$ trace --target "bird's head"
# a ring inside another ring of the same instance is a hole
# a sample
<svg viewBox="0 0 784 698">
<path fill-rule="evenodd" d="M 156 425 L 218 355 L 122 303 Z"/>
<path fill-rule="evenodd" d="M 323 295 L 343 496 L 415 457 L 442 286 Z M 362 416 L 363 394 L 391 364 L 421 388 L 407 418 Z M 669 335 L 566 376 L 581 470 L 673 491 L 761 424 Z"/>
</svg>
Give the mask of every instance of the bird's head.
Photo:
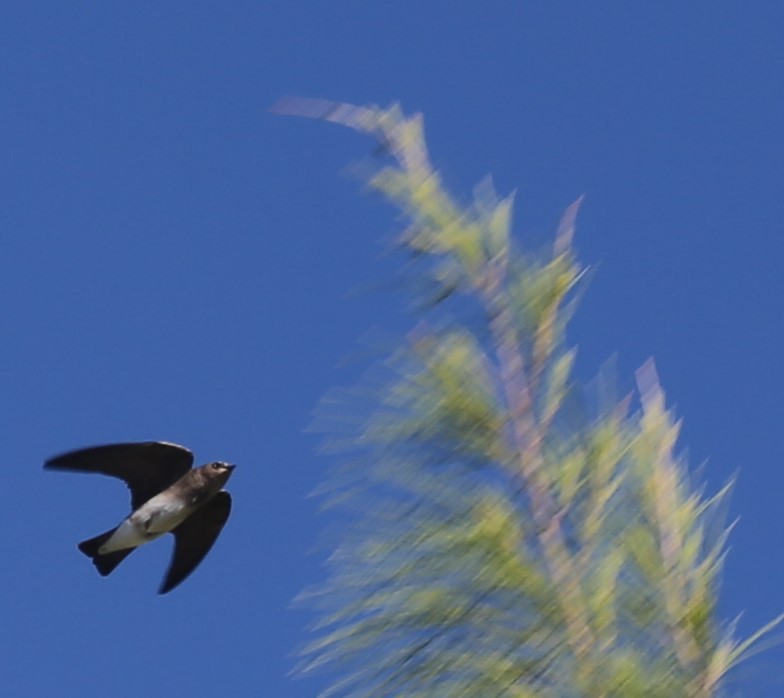
<svg viewBox="0 0 784 698">
<path fill-rule="evenodd" d="M 211 491 L 216 492 L 223 488 L 231 475 L 235 466 L 224 462 L 217 461 L 208 464 L 200 468 L 202 476 L 209 482 Z"/>
</svg>

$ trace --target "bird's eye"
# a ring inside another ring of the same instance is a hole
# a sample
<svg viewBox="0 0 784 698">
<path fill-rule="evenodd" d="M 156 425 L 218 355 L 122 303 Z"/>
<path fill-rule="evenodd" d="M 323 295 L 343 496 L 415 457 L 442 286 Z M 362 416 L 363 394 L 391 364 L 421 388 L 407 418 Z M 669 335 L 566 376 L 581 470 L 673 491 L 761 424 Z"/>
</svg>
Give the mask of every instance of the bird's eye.
<svg viewBox="0 0 784 698">
<path fill-rule="evenodd" d="M 221 468 L 221 464 L 216 462 L 214 464 L 213 462 L 211 467 L 216 470 L 218 470 Z"/>
</svg>

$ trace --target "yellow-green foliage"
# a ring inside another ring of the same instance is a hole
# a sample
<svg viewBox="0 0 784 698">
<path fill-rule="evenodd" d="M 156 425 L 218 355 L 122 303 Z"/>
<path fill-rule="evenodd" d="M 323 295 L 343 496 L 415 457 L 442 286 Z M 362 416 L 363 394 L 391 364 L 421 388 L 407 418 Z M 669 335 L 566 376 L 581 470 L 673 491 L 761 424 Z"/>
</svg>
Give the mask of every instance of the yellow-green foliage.
<svg viewBox="0 0 784 698">
<path fill-rule="evenodd" d="M 680 425 L 668 410 L 652 362 L 638 371 L 639 411 L 631 414 L 628 398 L 576 420 L 579 393 L 572 376 L 577 353 L 565 344 L 565 329 L 583 273 L 571 246 L 578 201 L 566 210 L 550 252 L 521 251 L 511 237 L 513 198 L 499 198 L 488 179 L 476 188 L 473 201 L 462 206 L 448 193 L 428 157 L 421 116 L 405 117 L 397 105 L 387 110 L 292 98 L 276 106 L 278 112 L 328 119 L 374 136 L 390 158 L 368 181 L 401 211 L 407 224 L 399 245 L 424 263 L 421 273 L 441 288 L 436 299 L 453 303 L 429 309 L 415 330 L 386 363 L 387 378 L 378 385 L 329 403 L 335 425 L 350 412 L 358 415 L 341 434 L 332 433 L 353 455 L 324 488 L 348 517 L 330 559 L 328 580 L 304 596 L 318 613 L 317 638 L 303 651 L 302 671 L 325 667 L 333 681 L 324 695 L 355 696 L 561 698 L 704 698 L 720 695 L 724 675 L 778 619 L 748 640 L 738 642 L 716 616 L 717 592 L 727 533 L 712 537 L 710 524 L 727 490 L 709 499 L 691 485 L 687 467 L 675 450 Z"/>
</svg>

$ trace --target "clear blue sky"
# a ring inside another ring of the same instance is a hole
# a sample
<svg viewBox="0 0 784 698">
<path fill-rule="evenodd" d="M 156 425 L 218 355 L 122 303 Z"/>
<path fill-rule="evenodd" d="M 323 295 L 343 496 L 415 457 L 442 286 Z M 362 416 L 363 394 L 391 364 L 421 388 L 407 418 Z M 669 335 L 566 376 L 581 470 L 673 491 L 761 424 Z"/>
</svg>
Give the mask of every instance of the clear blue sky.
<svg viewBox="0 0 784 698">
<path fill-rule="evenodd" d="M 337 173 L 372 149 L 359 135 L 334 126 L 268 115 L 264 109 L 287 93 L 423 110 L 433 157 L 457 191 L 466 192 L 489 171 L 502 193 L 517 188 L 517 233 L 543 240 L 567 204 L 586 192 L 576 240 L 583 261 L 598 268 L 570 335 L 580 347 L 579 374 L 587 379 L 615 351 L 624 387 L 632 387 L 632 371 L 653 354 L 669 396 L 683 418 L 693 463 L 707 459 L 707 481 L 713 490 L 740 469 L 730 515 L 742 517 L 733 537 L 721 608 L 728 618 L 744 610 L 741 630 L 753 629 L 784 609 L 782 423 L 784 106 L 784 5 L 780 2 L 412 2 L 191 2 L 6 2 L 0 10 L 0 385 L 5 493 L 0 507 L 3 559 L 0 575 L 0 693 L 10 697 L 313 696 L 321 683 L 287 678 L 308 617 L 288 607 L 301 588 L 321 578 L 320 559 L 309 552 L 326 522 L 308 495 L 329 465 L 305 430 L 312 407 L 330 386 L 352 380 L 352 368 L 337 366 L 372 326 L 398 331 L 409 324 L 392 289 L 351 296 L 354 287 L 391 280 L 395 266 L 378 242 L 395 229 L 392 210 L 358 194 L 358 183 Z M 129 506 L 124 486 L 107 478 L 43 472 L 42 460 L 63 450 L 96 443 L 159 438 L 187 444 L 201 462 L 221 458 L 239 464 L 231 482 L 235 511 L 214 550 L 194 576 L 168 597 L 155 596 L 170 553 L 165 539 L 139 551 L 102 580 L 74 544 L 115 524 Z M 784 646 L 753 660 L 738 676 L 742 695 L 772 697 L 784 694 Z"/>
</svg>

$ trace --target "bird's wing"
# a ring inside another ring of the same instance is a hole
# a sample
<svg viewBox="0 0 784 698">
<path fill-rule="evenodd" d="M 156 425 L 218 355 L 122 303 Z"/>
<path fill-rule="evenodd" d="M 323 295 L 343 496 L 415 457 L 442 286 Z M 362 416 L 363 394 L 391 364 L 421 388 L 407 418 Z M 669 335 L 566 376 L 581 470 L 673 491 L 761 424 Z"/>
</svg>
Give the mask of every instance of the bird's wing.
<svg viewBox="0 0 784 698">
<path fill-rule="evenodd" d="M 231 497 L 227 491 L 220 491 L 204 505 L 198 509 L 176 528 L 172 532 L 175 537 L 175 544 L 172 560 L 163 582 L 159 590 L 160 595 L 172 590 L 189 576 L 205 557 L 218 537 L 229 516 L 231 508 Z"/>
<path fill-rule="evenodd" d="M 186 448 L 178 445 L 164 442 L 142 442 L 106 445 L 68 452 L 51 459 L 44 464 L 45 469 L 97 473 L 116 477 L 125 481 L 131 493 L 132 510 L 136 509 L 157 494 L 166 489 L 191 469 L 194 459 L 192 452 Z"/>
</svg>

